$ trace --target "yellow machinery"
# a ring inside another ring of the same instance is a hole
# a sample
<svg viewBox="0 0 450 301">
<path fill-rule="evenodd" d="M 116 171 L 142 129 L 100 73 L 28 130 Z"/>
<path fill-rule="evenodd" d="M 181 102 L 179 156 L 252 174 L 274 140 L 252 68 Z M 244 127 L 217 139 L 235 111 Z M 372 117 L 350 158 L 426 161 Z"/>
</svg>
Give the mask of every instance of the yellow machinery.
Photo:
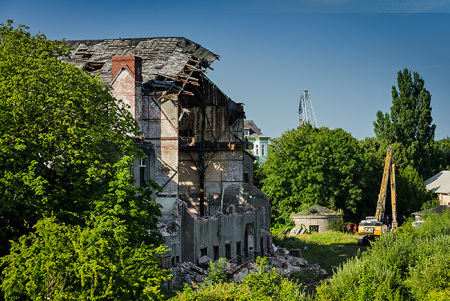
<svg viewBox="0 0 450 301">
<path fill-rule="evenodd" d="M 397 221 L 396 204 L 395 168 L 395 165 L 393 155 L 393 149 L 391 146 L 387 151 L 384 169 L 380 191 L 378 198 L 375 216 L 373 217 L 367 217 L 365 220 L 361 221 L 358 227 L 358 244 L 363 244 L 376 237 L 388 231 L 388 225 L 384 224 L 383 221 L 384 216 L 388 182 L 390 178 L 391 194 L 392 216 L 392 226 L 391 230 L 394 232 L 398 225 Z"/>
</svg>

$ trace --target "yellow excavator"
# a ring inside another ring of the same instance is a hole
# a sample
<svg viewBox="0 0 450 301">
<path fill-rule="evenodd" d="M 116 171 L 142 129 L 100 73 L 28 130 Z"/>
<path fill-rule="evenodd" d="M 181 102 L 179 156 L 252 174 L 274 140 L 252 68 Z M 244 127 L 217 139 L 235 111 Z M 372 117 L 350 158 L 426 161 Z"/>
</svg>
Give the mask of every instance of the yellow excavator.
<svg viewBox="0 0 450 301">
<path fill-rule="evenodd" d="M 390 230 L 394 232 L 398 225 L 397 221 L 396 202 L 395 166 L 393 155 L 393 148 L 389 147 L 387 152 L 381 186 L 376 208 L 376 212 L 374 217 L 370 216 L 360 222 L 358 226 L 358 245 L 368 244 L 372 239 L 385 233 L 389 230 L 388 226 L 383 222 L 384 218 L 386 198 L 389 178 L 390 179 L 392 214 L 392 224 Z"/>
</svg>

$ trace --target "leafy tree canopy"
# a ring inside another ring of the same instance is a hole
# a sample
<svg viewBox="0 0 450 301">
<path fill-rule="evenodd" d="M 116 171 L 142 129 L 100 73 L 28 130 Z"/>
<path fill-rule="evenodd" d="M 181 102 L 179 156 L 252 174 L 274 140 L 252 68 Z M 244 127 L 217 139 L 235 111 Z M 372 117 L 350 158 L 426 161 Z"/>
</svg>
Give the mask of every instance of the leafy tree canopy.
<svg viewBox="0 0 450 301">
<path fill-rule="evenodd" d="M 117 180 L 113 165 L 118 162 L 123 154 L 134 156 L 140 155 L 133 145 L 133 140 L 127 134 L 133 137 L 138 136 L 138 127 L 132 116 L 120 101 L 115 100 L 109 93 L 107 87 L 100 83 L 98 79 L 71 65 L 60 61 L 57 57 L 69 54 L 62 42 L 48 40 L 42 33 L 32 37 L 26 27 L 21 25 L 14 29 L 11 21 L 6 25 L 0 24 L 0 219 L 2 231 L 2 253 L 7 247 L 7 240 L 28 232 L 40 217 L 53 215 L 59 220 L 68 223 L 83 224 L 85 217 L 104 209 L 107 203 L 116 197 L 110 190 L 110 183 Z"/>
<path fill-rule="evenodd" d="M 0 230 L 0 255 L 10 254 L 1 258 L 4 277 L 0 286 L 8 300 L 20 299 L 39 300 L 91 300 L 116 298 L 131 300 L 146 298 L 153 300 L 159 295 L 161 282 L 167 279 L 159 268 L 158 257 L 165 251 L 161 248 L 154 250 L 153 244 L 161 243 L 161 238 L 155 233 L 160 206 L 151 201 L 152 185 L 136 188 L 131 172 L 134 159 L 144 154 L 134 146 L 134 137 L 139 135 L 137 124 L 122 102 L 113 98 L 106 87 L 98 79 L 69 64 L 61 62 L 58 58 L 69 53 L 62 42 L 48 40 L 43 34 L 31 36 L 24 25 L 13 28 L 11 20 L 5 25 L 0 23 Z"/>
<path fill-rule="evenodd" d="M 165 251 L 163 247 L 154 248 L 143 243 L 137 245 L 129 243 L 132 233 L 124 221 L 114 217 L 98 216 L 90 221 L 86 227 L 59 224 L 54 218 L 45 218 L 39 221 L 35 227 L 37 231 L 20 238 L 19 242 L 13 243 L 10 254 L 1 259 L 6 266 L 3 272 L 5 278 L 1 286 L 7 300 L 21 300 L 25 297 L 29 300 L 163 300 L 163 295 L 161 289 L 163 283 L 170 278 L 168 274 L 159 268 L 159 255 Z"/>
<path fill-rule="evenodd" d="M 355 138 L 341 129 L 331 130 L 325 127 L 314 128 L 308 123 L 295 129 L 287 131 L 279 138 L 273 139 L 267 160 L 263 165 L 263 170 L 266 177 L 263 181 L 263 191 L 271 197 L 276 212 L 275 217 L 280 222 L 288 221 L 290 213 L 297 212 L 314 204 L 318 204 L 333 209 L 340 209 L 351 215 L 355 213 L 363 195 L 364 179 L 363 175 L 364 169 L 363 152 Z"/>
<path fill-rule="evenodd" d="M 417 72 L 411 73 L 407 68 L 398 72 L 397 83 L 398 87 L 392 86 L 392 98 L 393 100 L 390 112 L 384 114 L 380 111 L 377 112 L 377 119 L 374 123 L 374 131 L 377 138 L 385 140 L 389 143 L 399 142 L 405 146 L 408 159 L 412 161 L 413 165 L 419 172 L 422 176 L 430 176 L 434 172 L 430 171 L 430 157 L 429 153 L 433 145 L 436 125 L 432 124 L 431 109 L 431 95 L 424 85 L 424 81 Z"/>
</svg>

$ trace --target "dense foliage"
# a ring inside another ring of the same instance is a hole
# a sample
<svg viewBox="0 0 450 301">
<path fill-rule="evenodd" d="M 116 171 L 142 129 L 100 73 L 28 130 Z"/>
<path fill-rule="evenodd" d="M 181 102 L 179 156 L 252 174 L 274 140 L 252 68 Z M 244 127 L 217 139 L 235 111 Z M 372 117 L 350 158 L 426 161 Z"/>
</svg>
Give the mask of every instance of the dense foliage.
<svg viewBox="0 0 450 301">
<path fill-rule="evenodd" d="M 263 181 L 263 191 L 269 195 L 274 206 L 274 217 L 279 222 L 284 222 L 289 219 L 289 215 L 294 212 L 298 212 L 314 204 L 318 204 L 335 210 L 340 209 L 350 215 L 354 214 L 358 208 L 358 204 L 363 198 L 365 164 L 363 158 L 363 151 L 360 147 L 357 140 L 341 129 L 331 130 L 325 127 L 315 129 L 307 123 L 295 129 L 287 131 L 279 138 L 273 139 L 269 149 L 269 156 L 263 166 L 263 172 L 266 177 Z"/>
<path fill-rule="evenodd" d="M 399 70 L 397 80 L 398 87 L 392 86 L 392 96 L 393 100 L 391 108 L 391 113 L 384 114 L 380 111 L 377 112 L 377 119 L 374 123 L 374 130 L 377 138 L 385 140 L 389 143 L 399 142 L 405 147 L 406 154 L 412 165 L 422 175 L 426 177 L 432 176 L 434 171 L 430 169 L 431 158 L 434 139 L 434 135 L 436 126 L 432 123 L 431 110 L 431 95 L 428 90 L 424 87 L 424 81 L 417 72 L 411 73 L 407 68 L 400 72 Z"/>
<path fill-rule="evenodd" d="M 450 260 L 447 255 L 450 251 L 450 212 L 448 211 L 442 215 L 431 215 L 426 218 L 424 224 L 417 229 L 407 225 L 399 228 L 399 235 L 395 236 L 391 234 L 382 236 L 373 243 L 372 248 L 360 257 L 356 257 L 338 268 L 335 275 L 317 288 L 316 300 L 447 300 L 450 296 Z"/>
<path fill-rule="evenodd" d="M 153 251 L 153 246 L 161 241 L 156 233 L 157 217 L 160 213 L 159 206 L 151 201 L 152 185 L 136 188 L 131 173 L 132 161 L 143 153 L 134 147 L 134 137 L 139 135 L 137 124 L 122 102 L 114 99 L 104 85 L 98 79 L 69 64 L 61 62 L 58 58 L 69 53 L 62 42 L 48 40 L 43 34 L 31 36 L 25 26 L 12 27 L 12 20 L 6 25 L 0 24 L 0 229 L 0 256 L 10 254 L 2 258 L 3 281 L 1 287 L 7 299 L 52 300 L 106 299 L 113 294 L 132 299 L 143 296 L 150 299 L 159 295 L 160 285 L 165 278 L 158 266 L 158 257 L 165 251 L 160 248 Z"/>
<path fill-rule="evenodd" d="M 90 221 L 85 227 L 60 224 L 53 218 L 45 218 L 39 221 L 36 226 L 36 232 L 21 237 L 18 243 L 13 243 L 10 254 L 1 260 L 7 266 L 3 272 L 5 278 L 1 286 L 7 300 L 17 300 L 25 296 L 30 300 L 160 300 L 163 296 L 161 289 L 163 282 L 171 278 L 158 265 L 160 255 L 165 252 L 163 247 L 154 248 L 144 243 L 138 244 L 130 243 L 133 239 L 131 232 L 124 221 L 114 217 L 100 216 Z"/>
</svg>

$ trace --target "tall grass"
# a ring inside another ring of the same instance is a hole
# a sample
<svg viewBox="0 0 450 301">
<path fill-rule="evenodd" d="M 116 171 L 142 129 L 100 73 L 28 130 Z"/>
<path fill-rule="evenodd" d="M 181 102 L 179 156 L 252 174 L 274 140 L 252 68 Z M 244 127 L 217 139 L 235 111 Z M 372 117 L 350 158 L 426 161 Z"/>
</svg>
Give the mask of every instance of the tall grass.
<svg viewBox="0 0 450 301">
<path fill-rule="evenodd" d="M 338 268 L 334 275 L 317 288 L 316 300 L 434 300 L 445 300 L 450 294 L 450 259 L 448 255 L 450 251 L 450 212 L 440 215 L 431 215 L 425 218 L 425 222 L 419 229 L 413 229 L 409 227 L 407 231 L 399 231 L 400 235 L 396 236 L 390 234 L 381 236 L 372 244 L 372 248 L 363 254 L 362 258 L 355 258 Z"/>
</svg>

